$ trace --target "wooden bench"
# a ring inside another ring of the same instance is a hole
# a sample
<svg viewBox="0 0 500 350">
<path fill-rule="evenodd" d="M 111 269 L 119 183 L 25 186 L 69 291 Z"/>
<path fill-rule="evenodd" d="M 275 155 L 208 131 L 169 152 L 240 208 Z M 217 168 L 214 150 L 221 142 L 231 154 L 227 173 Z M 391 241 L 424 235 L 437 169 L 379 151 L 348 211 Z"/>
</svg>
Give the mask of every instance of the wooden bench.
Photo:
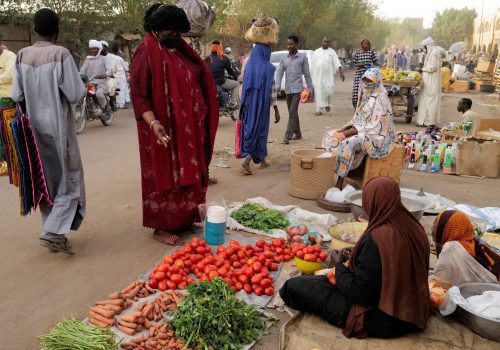
<svg viewBox="0 0 500 350">
<path fill-rule="evenodd" d="M 383 158 L 375 159 L 366 156 L 360 166 L 349 173 L 348 177 L 346 178 L 346 182 L 359 189 L 361 189 L 367 182 L 373 178 L 381 176 L 387 176 L 395 180 L 399 184 L 404 161 L 404 147 L 401 145 L 395 145 L 391 153 L 387 156 Z"/>
</svg>

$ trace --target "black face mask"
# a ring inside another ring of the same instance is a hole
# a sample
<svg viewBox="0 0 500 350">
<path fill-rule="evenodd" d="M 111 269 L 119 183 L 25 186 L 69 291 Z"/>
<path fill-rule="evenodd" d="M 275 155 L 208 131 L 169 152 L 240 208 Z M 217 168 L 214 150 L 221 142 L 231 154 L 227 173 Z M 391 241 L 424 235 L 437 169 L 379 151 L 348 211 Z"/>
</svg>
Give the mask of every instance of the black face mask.
<svg viewBox="0 0 500 350">
<path fill-rule="evenodd" d="M 160 41 L 168 48 L 176 48 L 180 46 L 181 40 L 181 36 L 179 35 L 170 35 L 163 37 L 164 38 Z"/>
</svg>

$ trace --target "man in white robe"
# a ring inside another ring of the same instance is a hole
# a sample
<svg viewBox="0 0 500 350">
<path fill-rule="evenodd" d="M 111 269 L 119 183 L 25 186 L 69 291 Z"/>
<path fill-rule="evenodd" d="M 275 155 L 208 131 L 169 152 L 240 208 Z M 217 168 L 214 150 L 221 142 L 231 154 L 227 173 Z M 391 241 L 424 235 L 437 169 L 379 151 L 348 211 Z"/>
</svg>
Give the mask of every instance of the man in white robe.
<svg viewBox="0 0 500 350">
<path fill-rule="evenodd" d="M 34 30 L 39 34 L 39 40 L 29 47 L 24 48 L 18 52 L 16 62 L 11 96 L 14 101 L 24 104 L 31 123 L 37 144 L 49 194 L 53 202 L 53 207 L 41 202 L 40 209 L 43 225 L 39 243 L 53 252 L 63 252 L 67 254 L 74 254 L 65 235 L 71 230 L 77 230 L 86 214 L 85 191 L 82 163 L 76 135 L 74 117 L 71 105 L 77 103 L 85 96 L 86 90 L 70 52 L 64 47 L 55 45 L 59 30 L 59 18 L 54 11 L 44 8 L 34 14 Z"/>
<path fill-rule="evenodd" d="M 93 77 L 92 83 L 96 85 L 96 98 L 101 109 L 105 112 L 108 102 L 106 96 L 108 89 L 107 80 L 112 74 L 112 70 L 106 63 L 103 56 L 100 55 L 102 48 L 101 42 L 94 40 L 89 40 L 89 46 L 91 53 L 86 59 L 80 70 L 80 75 L 89 79 Z"/>
<path fill-rule="evenodd" d="M 316 116 L 322 115 L 322 110 L 325 109 L 328 113 L 331 108 L 331 102 L 334 91 L 334 77 L 338 71 L 343 82 L 345 79 L 339 58 L 335 50 L 331 49 L 330 46 L 331 41 L 328 37 L 324 37 L 322 43 L 322 47 L 316 50 L 315 51 L 312 58 L 312 78 L 315 89 L 316 103 Z"/>
<path fill-rule="evenodd" d="M 109 51 L 109 45 L 107 41 L 101 40 L 100 42 L 102 46 L 101 54 L 104 58 L 106 69 L 111 71 L 111 74 L 108 78 L 108 93 L 111 98 L 110 102 L 112 107 L 115 112 L 116 109 L 116 90 L 118 87 L 118 80 L 120 76 L 125 74 L 123 65 L 119 61 L 120 57 L 113 54 Z"/>
<path fill-rule="evenodd" d="M 440 120 L 441 94 L 441 71 L 442 62 L 441 53 L 435 48 L 434 40 L 429 37 L 422 42 L 422 46 L 426 47 L 427 53 L 424 61 L 424 65 L 422 69 L 421 86 L 419 101 L 419 105 L 417 117 L 417 126 L 427 126 L 436 125 Z"/>
<path fill-rule="evenodd" d="M 125 108 L 126 103 L 130 102 L 129 87 L 128 88 L 127 74 L 129 70 L 128 64 L 124 60 L 119 53 L 119 48 L 117 44 L 113 44 L 112 51 L 115 56 L 116 57 L 119 69 L 115 72 L 115 77 L 117 80 L 117 86 L 120 90 L 116 98 L 117 108 Z"/>
</svg>

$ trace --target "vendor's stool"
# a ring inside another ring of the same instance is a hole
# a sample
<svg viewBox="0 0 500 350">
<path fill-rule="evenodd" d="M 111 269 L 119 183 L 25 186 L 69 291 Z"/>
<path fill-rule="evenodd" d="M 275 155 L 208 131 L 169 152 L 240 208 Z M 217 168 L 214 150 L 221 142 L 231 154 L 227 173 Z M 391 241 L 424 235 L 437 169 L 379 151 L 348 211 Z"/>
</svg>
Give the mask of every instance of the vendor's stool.
<svg viewBox="0 0 500 350">
<path fill-rule="evenodd" d="M 381 176 L 386 176 L 391 178 L 399 184 L 404 161 L 404 147 L 401 145 L 394 145 L 393 149 L 390 154 L 383 158 L 375 159 L 366 156 L 360 166 L 352 171 L 349 172 L 346 182 L 357 188 L 361 189 L 367 182 L 373 178 Z"/>
</svg>

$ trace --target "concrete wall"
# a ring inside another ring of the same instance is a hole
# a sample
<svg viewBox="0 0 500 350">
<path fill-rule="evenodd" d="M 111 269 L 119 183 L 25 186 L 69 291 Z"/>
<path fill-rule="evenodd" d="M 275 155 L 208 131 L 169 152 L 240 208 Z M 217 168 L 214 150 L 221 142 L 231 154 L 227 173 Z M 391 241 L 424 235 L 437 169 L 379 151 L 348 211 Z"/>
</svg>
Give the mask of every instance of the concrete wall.
<svg viewBox="0 0 500 350">
<path fill-rule="evenodd" d="M 473 35 L 472 48 L 473 52 L 485 52 L 491 55 L 495 53 L 496 49 L 498 53 L 498 49 L 500 45 L 500 10 L 493 13 L 483 16 L 483 20 L 481 21 L 480 17 L 476 18 L 474 24 L 474 31 Z"/>
</svg>

